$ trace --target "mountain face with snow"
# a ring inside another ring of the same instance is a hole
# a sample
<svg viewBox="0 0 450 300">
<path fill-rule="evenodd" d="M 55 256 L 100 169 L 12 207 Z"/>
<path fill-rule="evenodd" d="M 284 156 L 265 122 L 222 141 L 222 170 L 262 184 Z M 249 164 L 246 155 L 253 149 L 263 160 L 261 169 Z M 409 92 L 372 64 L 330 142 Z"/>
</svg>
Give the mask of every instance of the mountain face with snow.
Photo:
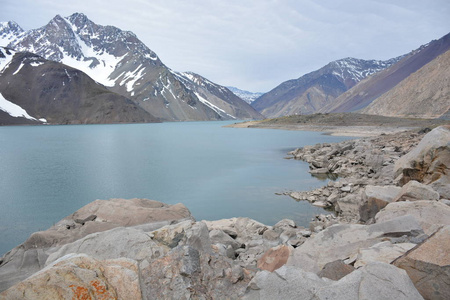
<svg viewBox="0 0 450 300">
<path fill-rule="evenodd" d="M 371 60 L 366 60 L 351 58 L 347 58 L 335 61 L 328 64 L 320 69 L 307 74 L 299 78 L 284 82 L 272 90 L 255 100 L 252 104 L 253 107 L 267 117 L 278 117 L 297 114 L 311 114 L 316 112 L 333 101 L 340 95 L 368 76 L 387 68 L 399 60 L 400 57 L 385 61 Z"/>
<path fill-rule="evenodd" d="M 322 108 L 319 112 L 350 112 L 364 109 L 364 113 L 378 114 L 388 116 L 398 116 L 431 117 L 446 113 L 446 106 L 448 111 L 448 65 L 441 66 L 449 61 L 444 58 L 440 59 L 440 66 L 436 65 L 426 70 L 421 70 L 426 66 L 445 53 L 450 50 L 450 33 L 443 37 L 424 45 L 404 56 L 399 62 L 361 82 L 341 95 L 333 102 Z M 416 76 L 419 71 L 422 77 Z M 433 77 L 437 80 L 429 80 Z"/>
<path fill-rule="evenodd" d="M 220 110 L 227 111 L 224 107 L 218 106 L 219 109 L 214 109 L 206 102 L 213 103 L 211 99 L 200 99 L 192 89 L 193 82 L 188 84 L 161 62 L 157 55 L 139 40 L 132 32 L 124 31 L 112 26 L 104 26 L 96 24 L 82 14 L 75 13 L 69 17 L 64 18 L 58 15 L 43 27 L 25 32 L 21 31 L 11 32 L 10 26 L 0 30 L 0 36 L 5 36 L 4 40 L 9 42 L 7 46 L 18 51 L 26 51 L 31 52 L 53 61 L 60 62 L 82 71 L 112 91 L 130 99 L 142 108 L 162 121 L 213 120 L 233 119 L 238 117 L 229 113 L 222 114 Z M 248 107 L 249 114 L 241 114 L 239 118 L 250 119 L 254 112 L 253 108 Z"/>
<path fill-rule="evenodd" d="M 200 101 L 218 113 L 222 118 L 244 119 L 249 117 L 252 119 L 262 119 L 264 117 L 231 91 L 227 88 L 214 83 L 199 75 L 191 72 L 177 73 L 173 73 L 183 84 L 195 94 Z"/>
<path fill-rule="evenodd" d="M 252 92 L 244 90 L 239 89 L 239 88 L 228 86 L 227 88 L 237 96 L 249 104 L 250 104 L 258 98 L 264 94 L 265 93 L 256 92 Z"/>
<path fill-rule="evenodd" d="M 17 52 L 8 48 L 0 47 L 0 125 L 27 124 L 81 124 L 151 122 L 157 122 L 156 118 L 125 97 L 111 91 L 93 80 L 81 71 L 57 62 L 47 60 L 37 55 L 27 52 Z"/>
</svg>

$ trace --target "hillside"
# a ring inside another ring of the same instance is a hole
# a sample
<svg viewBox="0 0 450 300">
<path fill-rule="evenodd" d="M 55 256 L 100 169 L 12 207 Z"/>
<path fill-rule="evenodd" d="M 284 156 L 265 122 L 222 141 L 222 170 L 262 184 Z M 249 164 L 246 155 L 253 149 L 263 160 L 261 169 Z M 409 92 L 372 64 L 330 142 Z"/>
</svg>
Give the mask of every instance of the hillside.
<svg viewBox="0 0 450 300">
<path fill-rule="evenodd" d="M 277 117 L 298 114 L 311 114 L 316 112 L 326 105 L 331 103 L 340 95 L 368 76 L 386 68 L 397 62 L 400 58 L 391 59 L 386 61 L 366 60 L 351 58 L 347 58 L 336 61 L 330 63 L 320 69 L 307 74 L 297 79 L 290 80 L 283 83 L 257 99 L 252 104 L 253 107 L 267 117 Z"/>
<path fill-rule="evenodd" d="M 412 74 L 450 49 L 450 34 L 447 35 L 438 40 L 435 40 L 411 52 L 400 61 L 389 68 L 370 77 L 360 83 L 345 93 L 340 96 L 332 103 L 322 108 L 319 112 L 347 112 L 356 111 L 364 108 L 371 104 L 376 99 L 389 91 Z M 407 99 L 403 99 L 402 105 L 406 107 L 411 107 L 415 105 L 411 98 Z M 416 86 L 405 84 L 414 90 Z M 429 108 L 425 106 L 420 108 L 426 110 Z M 414 91 L 408 92 L 411 96 Z M 424 76 L 421 80 L 427 80 Z M 426 88 L 431 88 L 427 87 L 421 85 Z"/>
<path fill-rule="evenodd" d="M 158 122 L 156 118 L 125 97 L 112 92 L 93 80 L 81 71 L 59 63 L 47 60 L 32 53 L 17 52 L 0 46 L 0 125 L 21 124 L 40 124 L 44 123 L 55 124 L 121 123 L 144 122 Z"/>
<path fill-rule="evenodd" d="M 360 112 L 362 113 L 389 116 L 418 117 L 423 118 L 439 118 L 446 114 L 448 115 L 450 108 L 450 50 L 436 58 L 406 78 L 393 88 L 375 100 Z"/>
<path fill-rule="evenodd" d="M 84 72 L 96 81 L 104 85 L 110 90 L 131 100 L 140 107 L 157 118 L 164 121 L 211 120 L 236 119 L 237 116 L 219 113 L 205 102 L 219 102 L 214 99 L 201 99 L 164 64 L 155 53 L 139 40 L 134 33 L 111 26 L 104 26 L 96 24 L 90 20 L 83 14 L 76 13 L 66 18 L 57 15 L 46 26 L 24 32 L 12 22 L 4 23 L 0 26 L 0 39 L 10 48 L 23 52 L 31 52 L 50 60 L 63 63 Z M 252 119 L 255 112 L 250 106 L 245 107 L 238 118 Z M 227 111 L 227 107 L 219 106 L 219 110 Z M 221 99 L 223 103 L 229 104 L 226 99 Z M 194 81 L 190 82 L 189 86 L 195 85 Z"/>
</svg>

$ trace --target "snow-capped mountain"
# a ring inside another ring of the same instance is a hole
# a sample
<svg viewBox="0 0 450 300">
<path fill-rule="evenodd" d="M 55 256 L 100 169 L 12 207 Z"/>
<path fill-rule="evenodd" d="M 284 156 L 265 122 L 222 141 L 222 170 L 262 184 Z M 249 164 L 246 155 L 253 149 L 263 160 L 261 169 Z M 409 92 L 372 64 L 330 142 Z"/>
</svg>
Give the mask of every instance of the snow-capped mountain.
<svg viewBox="0 0 450 300">
<path fill-rule="evenodd" d="M 0 31 L 0 35 L 8 36 L 9 42 L 8 47 L 20 51 L 28 51 L 39 55 L 47 59 L 63 63 L 84 72 L 96 81 L 106 86 L 112 91 L 131 99 L 141 107 L 160 119 L 165 121 L 233 119 L 237 116 L 222 115 L 207 105 L 192 91 L 166 66 L 162 63 L 158 56 L 137 38 L 132 32 L 124 31 L 112 26 L 104 26 L 96 24 L 90 20 L 83 14 L 76 13 L 66 18 L 58 15 L 43 27 L 25 32 L 18 32 L 13 40 L 10 37 L 12 33 L 6 30 Z M 246 118 L 252 118 L 249 114 Z"/>
<path fill-rule="evenodd" d="M 227 86 L 227 88 L 237 96 L 245 101 L 250 104 L 255 100 L 264 94 L 265 93 L 256 92 L 252 92 L 240 89 L 235 87 Z"/>
<path fill-rule="evenodd" d="M 16 39 L 20 34 L 24 32 L 24 30 L 16 23 L 12 21 L 8 21 L 10 22 L 0 22 L 0 46 L 6 46 L 12 41 Z"/>
<path fill-rule="evenodd" d="M 385 69 L 401 59 L 401 56 L 387 61 L 371 60 L 365 60 L 353 58 L 347 58 L 331 62 L 320 69 L 307 74 L 299 78 L 284 82 L 272 90 L 255 100 L 251 105 L 264 115 L 268 117 L 277 117 L 296 114 L 309 114 L 314 113 L 331 102 L 340 95 L 368 76 Z"/>
<path fill-rule="evenodd" d="M 225 118 L 241 119 L 250 117 L 253 119 L 262 119 L 264 117 L 226 87 L 216 84 L 201 76 L 192 72 L 174 72 L 173 74 L 189 89 L 196 95 L 201 102 L 217 112 L 217 113 Z"/>
<path fill-rule="evenodd" d="M 125 97 L 111 91 L 93 80 L 81 71 L 60 63 L 48 60 L 28 52 L 18 52 L 0 46 L 0 125 L 23 124 L 40 124 L 44 123 L 55 124 L 108 123 L 155 122 L 157 119 Z"/>
<path fill-rule="evenodd" d="M 364 113 L 378 114 L 389 116 L 435 117 L 446 113 L 446 106 L 448 111 L 448 67 L 444 58 L 434 61 L 440 56 L 450 50 L 450 33 L 437 40 L 434 40 L 403 56 L 401 60 L 386 69 L 368 78 L 339 96 L 336 100 L 322 108 L 319 112 L 349 112 L 363 109 Z M 431 63 L 431 67 L 424 67 Z"/>
</svg>

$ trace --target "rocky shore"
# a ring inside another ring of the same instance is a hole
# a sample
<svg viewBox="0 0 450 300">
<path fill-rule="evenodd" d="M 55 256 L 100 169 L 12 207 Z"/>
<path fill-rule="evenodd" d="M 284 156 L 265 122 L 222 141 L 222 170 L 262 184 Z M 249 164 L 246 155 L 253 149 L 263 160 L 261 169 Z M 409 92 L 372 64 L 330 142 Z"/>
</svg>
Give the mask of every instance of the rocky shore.
<svg viewBox="0 0 450 300">
<path fill-rule="evenodd" d="M 212 221 L 196 221 L 183 204 L 170 205 L 146 199 L 124 199 L 96 200 L 44 231 L 34 233 L 26 242 L 13 249 L 0 259 L 0 299 L 450 299 L 450 167 L 450 126 L 442 126 L 431 130 L 411 131 L 337 143 L 309 146 L 290 152 L 291 158 L 308 161 L 312 175 L 338 177 L 326 186 L 312 191 L 293 191 L 288 194 L 295 199 L 330 208 L 330 214 L 317 216 L 308 228 L 299 227 L 291 220 L 285 219 L 270 227 L 249 218 L 236 218 Z"/>
</svg>

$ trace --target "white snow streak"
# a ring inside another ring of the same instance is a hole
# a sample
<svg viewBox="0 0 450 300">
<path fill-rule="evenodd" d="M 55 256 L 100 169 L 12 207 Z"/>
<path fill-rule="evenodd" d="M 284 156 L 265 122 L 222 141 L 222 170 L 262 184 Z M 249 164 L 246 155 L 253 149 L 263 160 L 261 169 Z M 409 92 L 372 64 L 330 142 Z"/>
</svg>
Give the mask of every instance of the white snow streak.
<svg viewBox="0 0 450 300">
<path fill-rule="evenodd" d="M 227 113 L 223 110 L 215 105 L 208 101 L 197 93 L 195 93 L 195 94 L 201 102 L 218 113 L 221 114 L 225 114 L 234 119 L 236 119 L 235 117 Z"/>
<path fill-rule="evenodd" d="M 20 106 L 13 103 L 5 99 L 1 93 L 0 94 L 0 110 L 1 110 L 9 114 L 10 116 L 15 117 L 23 117 L 32 120 L 37 120 L 37 119 L 31 116 L 22 108 Z M 46 123 L 46 120 L 42 118 L 38 120 Z"/>
</svg>

